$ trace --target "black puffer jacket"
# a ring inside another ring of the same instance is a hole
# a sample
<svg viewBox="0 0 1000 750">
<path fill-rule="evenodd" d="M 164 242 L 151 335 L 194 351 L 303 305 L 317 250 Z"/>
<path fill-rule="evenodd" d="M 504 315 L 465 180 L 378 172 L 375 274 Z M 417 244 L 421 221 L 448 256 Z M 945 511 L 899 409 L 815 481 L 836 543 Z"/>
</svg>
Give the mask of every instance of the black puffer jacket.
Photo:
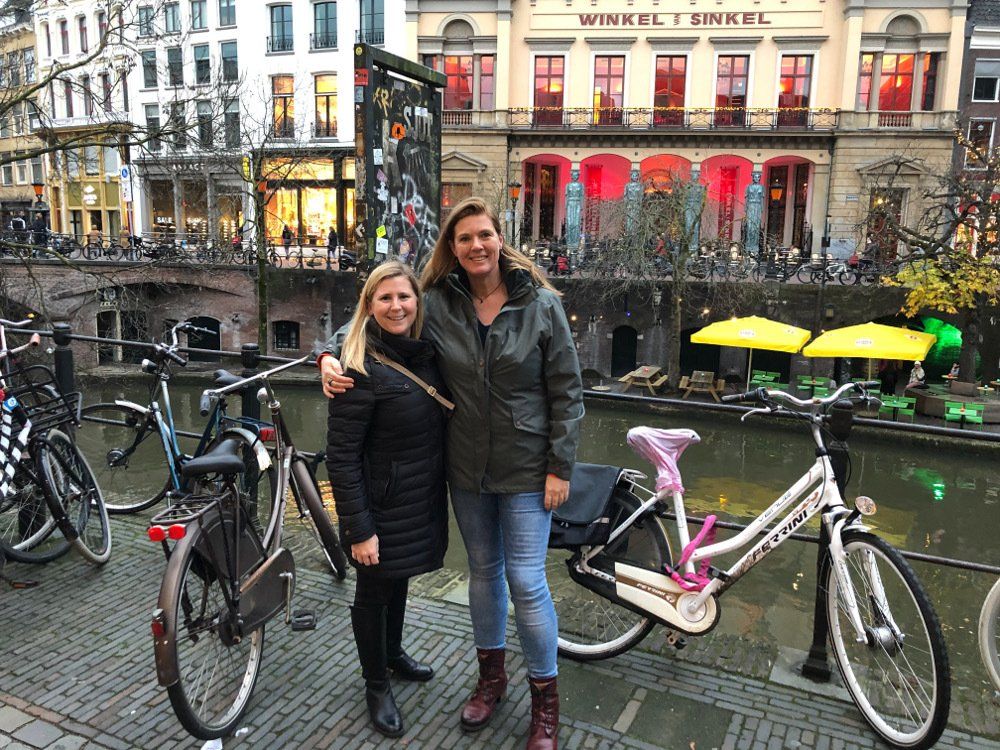
<svg viewBox="0 0 1000 750">
<path fill-rule="evenodd" d="M 444 465 L 444 439 L 445 419 L 442 407 L 412 380 L 368 356 L 365 360 L 366 376 L 349 369 L 348 374 L 354 378 L 355 387 L 329 401 L 327 463 L 345 548 L 378 534 L 380 563 L 375 566 L 355 566 L 372 575 L 388 578 L 408 577 L 441 568 L 447 544 L 447 507 Z M 429 342 L 387 334 L 371 321 L 368 326 L 369 347 L 405 366 L 430 385 L 443 390 L 443 384 L 434 362 L 434 348 Z"/>
</svg>

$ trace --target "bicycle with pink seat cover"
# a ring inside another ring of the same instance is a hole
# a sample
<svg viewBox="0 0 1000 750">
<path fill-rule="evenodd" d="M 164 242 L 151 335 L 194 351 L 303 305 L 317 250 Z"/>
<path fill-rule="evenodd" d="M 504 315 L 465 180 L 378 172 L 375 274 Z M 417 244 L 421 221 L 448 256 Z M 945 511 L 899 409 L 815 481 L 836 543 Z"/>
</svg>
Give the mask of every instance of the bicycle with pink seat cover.
<svg viewBox="0 0 1000 750">
<path fill-rule="evenodd" d="M 871 498 L 857 497 L 852 508 L 843 499 L 848 461 L 847 438 L 852 428 L 854 402 L 878 403 L 867 391 L 880 383 L 847 383 L 825 398 L 798 399 L 784 392 L 762 388 L 722 398 L 724 402 L 752 402 L 755 406 L 743 415 L 783 413 L 807 423 L 816 445 L 815 461 L 806 472 L 738 533 L 717 541 L 717 516 L 709 515 L 692 537 L 684 503 L 684 485 L 679 463 L 684 452 L 701 441 L 696 431 L 634 427 L 626 435 L 629 446 L 656 468 L 655 486 L 651 490 L 641 483 L 647 477 L 638 470 L 588 466 L 587 476 L 604 478 L 586 482 L 574 472 L 568 509 L 559 508 L 559 549 L 550 549 L 547 572 L 558 616 L 560 654 L 580 661 L 613 657 L 637 645 L 657 623 L 668 628 L 667 642 L 680 647 L 686 637 L 708 634 L 720 620 L 722 594 L 817 515 L 821 520 L 817 594 L 827 621 L 827 635 L 844 684 L 868 725 L 891 747 L 922 750 L 933 746 L 946 726 L 950 704 L 950 669 L 939 620 L 919 580 L 899 552 L 864 525 L 865 518 L 876 511 Z M 675 558 L 662 519 L 673 518 L 680 554 Z M 568 533 L 574 522 L 587 532 Z M 724 565 L 716 561 L 730 554 L 736 557 Z"/>
</svg>

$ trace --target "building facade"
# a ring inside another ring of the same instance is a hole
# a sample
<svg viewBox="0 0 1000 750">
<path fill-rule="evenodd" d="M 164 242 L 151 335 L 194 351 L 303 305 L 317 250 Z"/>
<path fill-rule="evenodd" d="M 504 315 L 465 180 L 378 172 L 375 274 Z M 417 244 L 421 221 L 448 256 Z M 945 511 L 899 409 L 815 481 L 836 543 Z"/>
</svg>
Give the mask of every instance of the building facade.
<svg viewBox="0 0 1000 750">
<path fill-rule="evenodd" d="M 67 146 L 49 155 L 48 170 L 52 230 L 82 238 L 117 239 L 122 229 L 128 227 L 127 207 L 123 204 L 119 179 L 121 133 L 128 129 L 128 99 L 124 80 L 128 64 L 127 41 L 121 33 L 116 16 L 118 5 L 90 0 L 40 0 L 34 11 L 35 46 L 39 75 L 44 81 L 56 65 L 62 66 L 64 72 L 51 80 L 37 103 L 40 125 Z"/>
<path fill-rule="evenodd" d="M 812 248 L 816 253 L 827 236 L 833 253 L 847 255 L 866 238 L 865 216 L 874 202 L 889 201 L 905 219 L 921 212 L 920 185 L 950 161 L 964 45 L 965 0 L 924 0 L 918 4 L 896 0 L 758 0 L 749 8 L 735 0 L 693 0 L 682 9 L 654 0 L 638 0 L 625 6 L 592 0 L 469 0 L 459 9 L 444 0 L 408 0 L 410 54 L 446 72 L 443 206 L 467 193 L 520 182 L 516 219 L 509 228 L 527 242 L 564 236 L 566 191 L 576 171 L 583 195 L 582 237 L 614 236 L 622 227 L 601 206 L 622 199 L 630 182 L 639 182 L 643 191 L 667 189 L 671 179 L 698 179 L 707 190 L 700 231 L 704 238 L 744 239 L 747 192 L 764 188 L 762 227 L 769 244 Z M 878 187 L 891 162 L 895 176 L 891 190 Z"/>
<path fill-rule="evenodd" d="M 265 228 L 269 240 L 279 242 L 286 226 L 297 244 L 324 245 L 333 226 L 342 242 L 352 240 L 354 223 L 353 122 L 353 41 L 362 38 L 373 44 L 399 49 L 404 41 L 404 26 L 387 20 L 402 16 L 402 0 L 362 0 L 352 3 L 299 0 L 256 4 L 241 0 L 188 0 L 138 6 L 136 60 L 130 80 L 134 97 L 133 116 L 148 131 L 165 133 L 141 150 L 134 166 L 140 187 L 137 202 L 138 225 L 141 231 L 203 236 L 225 241 L 250 237 L 255 191 L 264 193 Z"/>
<path fill-rule="evenodd" d="M 0 117 L 0 154 L 4 162 L 0 166 L 0 228 L 30 227 L 39 213 L 38 209 L 47 207 L 35 190 L 44 186 L 43 158 L 36 152 L 41 143 L 31 134 L 38 124 L 38 112 L 33 98 L 27 95 L 27 88 L 38 81 L 34 28 L 30 18 L 25 15 L 9 19 L 8 23 L 0 27 L 0 85 L 4 115 Z M 42 210 L 42 217 L 47 221 L 47 212 Z M 24 154 L 26 158 L 18 159 L 18 154 Z"/>
<path fill-rule="evenodd" d="M 966 31 L 966 47 L 960 95 L 960 127 L 970 141 L 984 151 L 992 150 L 997 144 L 997 120 L 1000 113 L 1000 0 L 971 0 Z M 963 148 L 955 148 L 955 167 L 960 170 L 966 166 L 966 154 Z"/>
</svg>

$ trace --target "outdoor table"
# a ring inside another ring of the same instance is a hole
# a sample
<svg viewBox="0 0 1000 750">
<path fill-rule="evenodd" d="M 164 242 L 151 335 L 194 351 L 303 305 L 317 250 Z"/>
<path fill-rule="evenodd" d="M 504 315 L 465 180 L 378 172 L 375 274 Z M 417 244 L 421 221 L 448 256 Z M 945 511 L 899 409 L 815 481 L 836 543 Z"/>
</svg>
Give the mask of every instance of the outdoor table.
<svg viewBox="0 0 1000 750">
<path fill-rule="evenodd" d="M 647 387 L 652 395 L 656 395 L 656 388 L 661 386 L 666 381 L 666 376 L 661 374 L 661 368 L 657 366 L 642 366 L 629 373 L 619 379 L 619 382 L 623 382 L 629 387 L 634 386 Z"/>
<path fill-rule="evenodd" d="M 682 395 L 682 399 L 686 399 L 692 392 L 707 393 L 717 402 L 721 401 L 718 394 L 715 381 L 715 373 L 706 371 L 694 371 L 690 377 L 685 393 Z"/>
<path fill-rule="evenodd" d="M 995 389 L 996 393 L 995 395 L 1000 395 L 1000 380 L 993 380 L 995 381 L 991 381 L 989 385 L 993 387 Z"/>
<path fill-rule="evenodd" d="M 898 410 L 909 405 L 907 401 L 894 396 L 885 396 L 881 399 L 883 404 L 893 409 L 892 416 L 893 421 L 897 421 L 898 415 Z"/>
<path fill-rule="evenodd" d="M 949 414 L 956 414 L 960 415 L 960 429 L 964 429 L 965 419 L 967 413 L 976 413 L 972 410 L 968 410 L 963 406 L 962 408 L 949 410 Z"/>
</svg>

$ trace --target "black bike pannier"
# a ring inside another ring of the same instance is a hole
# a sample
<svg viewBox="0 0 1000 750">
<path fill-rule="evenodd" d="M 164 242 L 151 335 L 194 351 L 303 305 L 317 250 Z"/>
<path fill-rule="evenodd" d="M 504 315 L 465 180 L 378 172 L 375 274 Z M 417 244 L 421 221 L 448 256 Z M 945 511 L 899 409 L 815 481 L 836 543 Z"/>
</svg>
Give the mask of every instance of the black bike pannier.
<svg viewBox="0 0 1000 750">
<path fill-rule="evenodd" d="M 553 512 L 548 546 L 552 548 L 573 549 L 582 546 L 592 546 L 606 543 L 610 534 L 610 518 L 607 511 L 614 490 L 622 471 L 617 467 L 577 462 L 572 472 L 569 497 L 566 502 Z"/>
</svg>

